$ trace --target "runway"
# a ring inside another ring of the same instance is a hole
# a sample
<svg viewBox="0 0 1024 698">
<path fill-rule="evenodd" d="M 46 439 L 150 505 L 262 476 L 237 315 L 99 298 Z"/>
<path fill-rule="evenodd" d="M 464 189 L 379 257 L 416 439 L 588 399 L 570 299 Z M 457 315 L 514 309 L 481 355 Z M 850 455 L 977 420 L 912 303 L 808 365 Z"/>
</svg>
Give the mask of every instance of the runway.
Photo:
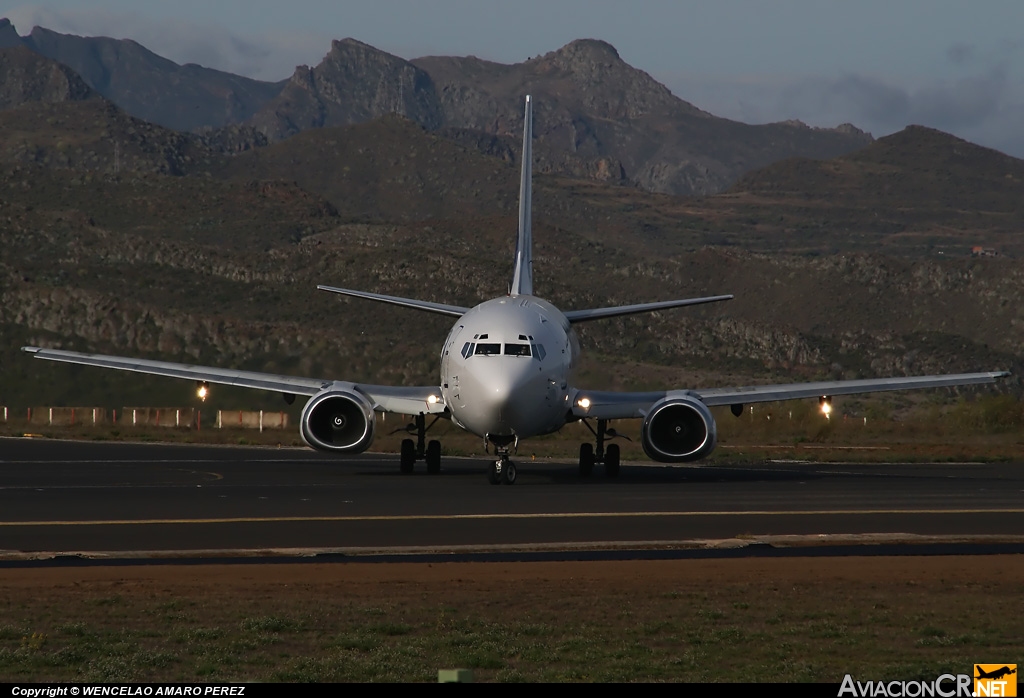
<svg viewBox="0 0 1024 698">
<path fill-rule="evenodd" d="M 1019 463 L 977 464 L 871 464 L 767 463 L 755 466 L 667 467 L 654 464 L 624 464 L 619 479 L 579 478 L 575 464 L 519 461 L 519 481 L 514 487 L 489 485 L 483 460 L 445 458 L 442 474 L 400 475 L 394 455 L 365 455 L 343 459 L 307 450 L 0 439 L 0 555 L 80 553 L 188 555 L 216 551 L 432 551 L 518 549 L 657 548 L 699 546 L 706 541 L 796 541 L 865 539 L 870 542 L 935 537 L 948 541 L 1024 542 L 1024 470 Z"/>
</svg>

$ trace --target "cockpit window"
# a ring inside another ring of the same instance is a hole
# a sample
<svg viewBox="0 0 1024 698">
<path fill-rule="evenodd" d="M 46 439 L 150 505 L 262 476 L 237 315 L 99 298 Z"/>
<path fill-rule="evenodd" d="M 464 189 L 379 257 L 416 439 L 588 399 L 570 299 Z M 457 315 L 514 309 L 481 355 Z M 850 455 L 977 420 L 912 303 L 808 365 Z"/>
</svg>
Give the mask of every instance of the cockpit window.
<svg viewBox="0 0 1024 698">
<path fill-rule="evenodd" d="M 504 355 L 531 357 L 530 345 L 529 344 L 509 343 L 504 344 Z"/>
<path fill-rule="evenodd" d="M 477 355 L 499 355 L 501 352 L 501 343 L 486 343 L 482 342 L 477 344 L 474 353 Z"/>
<path fill-rule="evenodd" d="M 530 344 L 533 350 L 533 354 L 538 360 L 542 361 L 546 355 L 546 352 L 542 344 Z"/>
<path fill-rule="evenodd" d="M 467 358 L 473 353 L 475 344 L 471 342 L 466 342 L 461 350 L 461 354 L 463 358 Z"/>
</svg>

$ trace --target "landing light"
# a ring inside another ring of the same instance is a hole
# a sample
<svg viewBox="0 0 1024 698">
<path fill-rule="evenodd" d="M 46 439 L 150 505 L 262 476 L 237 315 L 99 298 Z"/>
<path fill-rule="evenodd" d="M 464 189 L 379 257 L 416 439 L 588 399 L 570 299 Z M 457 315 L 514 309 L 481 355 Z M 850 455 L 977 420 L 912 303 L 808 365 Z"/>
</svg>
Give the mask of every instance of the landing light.
<svg viewBox="0 0 1024 698">
<path fill-rule="evenodd" d="M 823 396 L 819 398 L 819 404 L 822 414 L 826 416 L 826 418 L 830 418 L 830 414 L 832 410 L 831 400 L 831 396 Z"/>
<path fill-rule="evenodd" d="M 203 382 L 198 384 L 197 395 L 201 401 L 205 401 L 209 393 L 209 388 L 207 382 Z"/>
<path fill-rule="evenodd" d="M 439 399 L 436 395 L 430 394 L 427 399 L 427 403 L 432 405 L 438 403 Z"/>
<path fill-rule="evenodd" d="M 577 403 L 579 407 L 585 410 L 589 409 L 591 405 L 591 401 L 587 398 L 580 398 Z"/>
</svg>

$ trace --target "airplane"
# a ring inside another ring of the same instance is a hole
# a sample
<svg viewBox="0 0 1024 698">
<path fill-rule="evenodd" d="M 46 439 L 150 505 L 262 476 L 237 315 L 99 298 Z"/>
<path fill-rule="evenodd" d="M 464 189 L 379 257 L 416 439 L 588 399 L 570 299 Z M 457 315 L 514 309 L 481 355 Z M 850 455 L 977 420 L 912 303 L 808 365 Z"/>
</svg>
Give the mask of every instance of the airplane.
<svg viewBox="0 0 1024 698">
<path fill-rule="evenodd" d="M 416 439 L 403 439 L 399 459 L 401 473 L 412 473 L 417 460 L 424 460 L 428 474 L 441 471 L 441 442 L 426 439 L 427 431 L 442 418 L 482 438 L 496 450 L 487 472 L 491 484 L 515 484 L 518 472 L 511 457 L 521 439 L 556 432 L 569 423 L 582 421 L 594 435 L 594 443 L 584 442 L 579 449 L 579 473 L 588 477 L 599 463 L 609 478 L 619 475 L 620 446 L 604 443 L 617 435 L 609 420 L 642 419 L 641 440 L 644 452 L 655 461 L 670 463 L 694 462 L 708 456 L 717 446 L 717 426 L 710 407 L 728 405 L 738 417 L 745 404 L 817 397 L 825 410 L 835 395 L 994 383 L 1008 372 L 993 372 L 700 389 L 683 388 L 644 392 L 615 392 L 575 386 L 572 378 L 581 348 L 573 325 L 614 317 L 731 300 L 732 294 L 563 312 L 534 293 L 532 269 L 532 156 L 533 100 L 526 95 L 517 241 L 509 293 L 470 308 L 322 285 L 319 290 L 457 318 L 440 350 L 440 384 L 424 386 L 383 386 L 340 380 L 307 378 L 24 346 L 35 358 L 194 380 L 204 395 L 210 383 L 279 392 L 290 405 L 298 394 L 309 397 L 301 413 L 299 429 L 303 441 L 312 448 L 340 454 L 364 452 L 374 440 L 375 412 L 413 415 Z"/>
<path fill-rule="evenodd" d="M 990 672 L 986 672 L 980 668 L 980 665 L 974 665 L 978 673 L 977 679 L 1001 679 L 1006 676 L 1014 674 L 1017 672 L 1016 668 L 1011 670 L 1007 665 Z"/>
</svg>

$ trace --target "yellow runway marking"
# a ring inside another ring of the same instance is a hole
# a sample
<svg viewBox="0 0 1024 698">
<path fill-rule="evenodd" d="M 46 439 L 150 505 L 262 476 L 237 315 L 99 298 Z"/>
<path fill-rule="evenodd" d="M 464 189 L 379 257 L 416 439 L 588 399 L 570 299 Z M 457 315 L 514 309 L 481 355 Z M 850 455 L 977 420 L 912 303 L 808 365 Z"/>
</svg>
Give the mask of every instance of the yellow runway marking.
<svg viewBox="0 0 1024 698">
<path fill-rule="evenodd" d="M 961 515 L 976 514 L 1024 514 L 1024 509 L 1016 508 L 996 509 L 882 509 L 860 510 L 801 510 L 779 511 L 757 510 L 735 511 L 648 512 L 607 512 L 539 513 L 534 514 L 514 513 L 430 515 L 309 516 L 210 518 L 178 519 L 98 520 L 0 521 L 0 527 L 38 526 L 118 526 L 171 524 L 176 525 L 199 524 L 276 523 L 389 522 L 422 521 L 495 520 L 605 518 L 710 517 L 765 516 L 825 516 L 848 515 L 926 515 L 949 514 Z"/>
</svg>

